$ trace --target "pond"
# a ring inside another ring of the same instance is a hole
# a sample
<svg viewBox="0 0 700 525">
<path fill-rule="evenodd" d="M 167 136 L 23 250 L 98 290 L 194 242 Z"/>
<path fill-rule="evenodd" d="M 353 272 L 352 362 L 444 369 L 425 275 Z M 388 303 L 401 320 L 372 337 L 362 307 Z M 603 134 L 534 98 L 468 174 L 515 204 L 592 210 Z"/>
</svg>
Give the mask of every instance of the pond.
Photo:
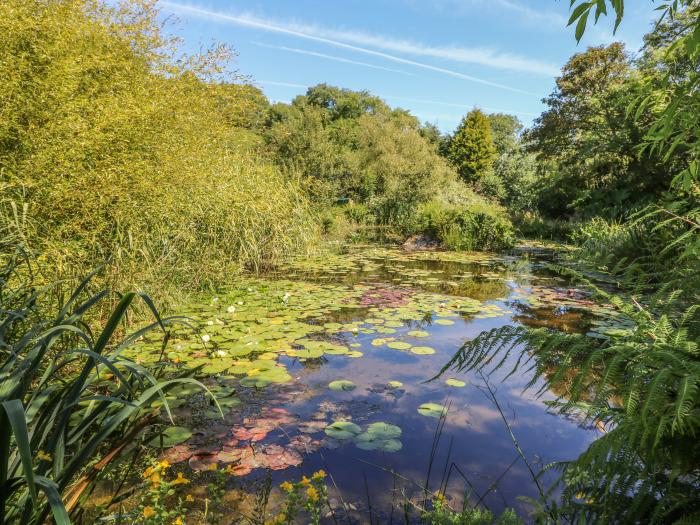
<svg viewBox="0 0 700 525">
<path fill-rule="evenodd" d="M 198 369 L 196 374 L 216 395 L 225 417 L 195 387 L 183 386 L 168 397 L 178 427 L 166 430 L 163 454 L 176 470 L 206 472 L 213 464 L 227 471 L 228 508 L 233 516 L 243 504 L 239 492 L 254 492 L 271 481 L 273 486 L 323 469 L 328 475 L 330 501 L 336 513 L 328 521 L 368 523 L 371 506 L 373 523 L 400 522 L 397 503 L 423 504 L 425 481 L 432 492 L 444 487 L 452 508 L 461 508 L 463 500 L 498 512 L 510 506 L 526 517 L 528 508 L 520 497 L 539 497 L 529 469 L 514 446 L 509 427 L 535 472 L 550 462 L 574 458 L 600 435 L 599 430 L 553 412 L 546 404 L 555 394 L 536 397 L 535 389 L 523 390 L 531 376 L 519 372 L 503 381 L 508 365 L 488 379 L 477 373 L 448 372 L 432 380 L 460 347 L 483 331 L 507 325 L 545 326 L 568 331 L 586 331 L 601 338 L 611 330 L 625 330 L 611 309 L 592 304 L 587 293 L 545 267 L 553 252 L 526 246 L 508 254 L 413 252 L 375 246 L 354 246 L 341 254 L 293 261 L 275 275 L 238 281 L 230 290 L 177 312 L 201 322 L 201 330 L 177 329 L 165 355 L 156 339 L 134 348 L 132 357 L 144 364 L 159 362 L 170 369 Z M 545 486 L 556 478 L 553 472 L 542 479 Z M 152 444 L 159 449 L 161 442 L 157 437 Z"/>
</svg>

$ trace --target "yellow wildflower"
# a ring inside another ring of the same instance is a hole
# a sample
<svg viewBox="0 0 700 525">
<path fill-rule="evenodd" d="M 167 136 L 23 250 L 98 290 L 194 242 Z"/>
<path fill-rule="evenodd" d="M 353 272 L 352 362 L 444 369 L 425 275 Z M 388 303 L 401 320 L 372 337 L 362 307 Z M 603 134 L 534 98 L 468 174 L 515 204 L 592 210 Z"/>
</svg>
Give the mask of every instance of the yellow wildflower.
<svg viewBox="0 0 700 525">
<path fill-rule="evenodd" d="M 293 486 L 290 482 L 286 481 L 280 484 L 280 489 L 281 489 L 286 492 L 289 492 L 293 490 Z"/>
<path fill-rule="evenodd" d="M 318 493 L 315 487 L 311 486 L 306 490 L 307 499 L 312 502 L 316 502 L 318 499 Z"/>
<path fill-rule="evenodd" d="M 186 502 L 194 502 L 194 498 L 193 497 L 191 494 L 188 494 L 185 499 Z"/>
<path fill-rule="evenodd" d="M 209 471 L 216 471 L 217 469 L 217 464 L 215 463 L 213 463 L 209 465 L 208 468 Z"/>
<path fill-rule="evenodd" d="M 160 469 L 166 469 L 170 467 L 170 465 L 167 460 L 162 460 L 157 464 L 157 468 Z"/>
<path fill-rule="evenodd" d="M 154 516 L 156 513 L 152 506 L 145 506 L 143 510 L 143 517 L 147 519 Z"/>
<path fill-rule="evenodd" d="M 325 471 L 321 469 L 322 470 L 320 470 L 316 472 L 312 475 L 312 479 L 317 480 L 323 480 L 326 476 L 326 475 Z"/>
<path fill-rule="evenodd" d="M 171 483 L 174 485 L 191 483 L 188 479 L 184 478 L 184 476 L 182 472 L 178 472 L 177 477 L 178 478 L 174 479 Z"/>
<path fill-rule="evenodd" d="M 301 482 L 302 485 L 305 486 L 309 486 L 311 482 L 310 479 L 305 476 L 303 476 Z"/>
<path fill-rule="evenodd" d="M 155 489 L 160 483 L 161 479 L 160 473 L 156 471 L 157 472 L 153 472 L 149 479 L 150 479 L 151 483 Z"/>
<path fill-rule="evenodd" d="M 144 478 L 149 478 L 154 472 L 155 471 L 153 467 L 148 467 L 142 474 Z"/>
<path fill-rule="evenodd" d="M 172 525 L 183 525 L 183 522 L 181 518 L 179 517 L 177 517 L 175 521 L 174 521 Z"/>
<path fill-rule="evenodd" d="M 37 458 L 42 461 L 50 461 L 52 460 L 52 456 L 49 454 L 43 451 L 39 451 L 37 454 Z"/>
</svg>

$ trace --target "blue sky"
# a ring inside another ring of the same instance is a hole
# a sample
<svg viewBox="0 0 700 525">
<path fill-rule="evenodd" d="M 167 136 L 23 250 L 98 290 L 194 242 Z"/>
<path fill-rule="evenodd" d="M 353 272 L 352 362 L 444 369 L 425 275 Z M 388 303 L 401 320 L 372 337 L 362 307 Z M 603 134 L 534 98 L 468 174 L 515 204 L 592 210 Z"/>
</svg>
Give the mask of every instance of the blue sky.
<svg viewBox="0 0 700 525">
<path fill-rule="evenodd" d="M 596 27 L 591 27 L 578 47 L 571 28 L 565 28 L 569 12 L 569 0 L 170 0 L 160 0 L 162 17 L 174 17 L 166 28 L 182 39 L 186 51 L 197 51 L 216 43 L 227 43 L 238 52 L 237 67 L 272 100 L 287 102 L 310 86 L 323 82 L 356 90 L 367 89 L 392 105 L 406 108 L 423 121 L 435 123 L 445 132 L 455 128 L 463 114 L 477 106 L 489 112 L 505 112 L 517 115 L 527 126 L 542 110 L 541 99 L 553 90 L 555 75 L 571 55 L 587 46 L 605 44 L 617 39 L 626 43 L 630 51 L 637 51 L 654 18 L 654 4 L 649 0 L 628 1 L 626 16 L 616 36 L 612 35 L 612 20 L 602 19 Z"/>
</svg>

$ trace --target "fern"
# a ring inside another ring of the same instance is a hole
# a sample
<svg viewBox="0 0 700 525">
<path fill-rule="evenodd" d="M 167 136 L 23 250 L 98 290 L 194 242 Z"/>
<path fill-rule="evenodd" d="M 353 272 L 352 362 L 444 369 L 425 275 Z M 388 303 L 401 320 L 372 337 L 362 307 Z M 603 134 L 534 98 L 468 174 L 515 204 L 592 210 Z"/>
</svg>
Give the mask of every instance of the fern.
<svg viewBox="0 0 700 525">
<path fill-rule="evenodd" d="M 682 307 L 678 293 L 659 294 L 649 299 L 646 306 L 597 290 L 598 295 L 615 305 L 622 314 L 634 321 L 636 328 L 630 335 L 602 340 L 544 329 L 508 326 L 485 332 L 465 344 L 442 370 L 477 370 L 489 375 L 515 360 L 516 364 L 506 371 L 506 378 L 517 371 L 531 374 L 527 389 L 538 385 L 538 396 L 549 390 L 565 393 L 552 404 L 562 413 L 578 413 L 590 423 L 602 423 L 608 431 L 573 462 L 560 464 L 563 499 L 561 505 L 554 506 L 561 517 L 575 522 L 616 523 L 678 523 L 700 512 L 700 448 L 697 443 L 700 426 L 700 306 Z"/>
</svg>

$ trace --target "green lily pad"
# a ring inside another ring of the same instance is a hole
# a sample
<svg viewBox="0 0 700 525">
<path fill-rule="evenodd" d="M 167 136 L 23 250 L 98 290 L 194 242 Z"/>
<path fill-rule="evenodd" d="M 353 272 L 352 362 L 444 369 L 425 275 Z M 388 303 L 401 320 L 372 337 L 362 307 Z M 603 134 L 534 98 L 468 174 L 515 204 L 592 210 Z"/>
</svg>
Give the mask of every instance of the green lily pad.
<svg viewBox="0 0 700 525">
<path fill-rule="evenodd" d="M 392 438 L 388 439 L 383 439 L 375 435 L 368 432 L 366 432 L 357 436 L 354 441 L 357 447 L 363 450 L 372 451 L 377 450 L 387 452 L 396 452 L 402 449 L 402 443 L 397 439 Z"/>
<path fill-rule="evenodd" d="M 412 337 L 421 338 L 430 336 L 429 332 L 417 330 L 413 330 L 415 331 L 410 331 L 406 334 L 409 336 Z"/>
<path fill-rule="evenodd" d="M 162 434 L 164 448 L 168 448 L 177 445 L 186 441 L 192 436 L 192 432 L 189 428 L 177 426 L 172 426 L 165 429 Z M 152 447 L 160 447 L 161 443 L 160 436 L 154 436 L 147 444 Z"/>
<path fill-rule="evenodd" d="M 450 386 L 457 387 L 462 387 L 466 386 L 466 382 L 459 380 L 451 378 L 445 381 L 446 384 Z"/>
<path fill-rule="evenodd" d="M 345 421 L 336 421 L 326 427 L 324 431 L 329 436 L 335 439 L 342 440 L 351 439 L 361 433 L 361 427 L 351 422 Z"/>
<path fill-rule="evenodd" d="M 367 433 L 375 436 L 382 439 L 388 439 L 397 438 L 401 436 L 402 432 L 401 428 L 395 425 L 390 424 L 382 422 L 376 422 L 369 425 L 368 428 Z"/>
<path fill-rule="evenodd" d="M 357 387 L 353 382 L 346 380 L 337 380 L 331 382 L 328 386 L 331 390 L 336 391 L 349 391 L 353 390 Z"/>
<path fill-rule="evenodd" d="M 439 319 L 435 321 L 435 324 L 446 326 L 455 324 L 454 323 L 454 321 L 447 319 Z"/>
<path fill-rule="evenodd" d="M 387 344 L 388 347 L 393 349 L 402 350 L 406 350 L 411 349 L 412 345 L 408 343 L 399 341 L 394 341 Z"/>
<path fill-rule="evenodd" d="M 415 346 L 417 347 L 413 347 L 409 350 L 416 355 L 428 355 L 435 354 L 436 350 L 430 347 L 426 346 Z"/>
<path fill-rule="evenodd" d="M 394 380 L 387 382 L 387 386 L 392 389 L 395 389 L 403 387 L 403 383 L 399 381 L 395 380 Z"/>
<path fill-rule="evenodd" d="M 422 415 L 430 417 L 438 418 L 447 414 L 447 408 L 441 405 L 433 403 L 424 403 L 418 408 L 418 412 Z"/>
</svg>

